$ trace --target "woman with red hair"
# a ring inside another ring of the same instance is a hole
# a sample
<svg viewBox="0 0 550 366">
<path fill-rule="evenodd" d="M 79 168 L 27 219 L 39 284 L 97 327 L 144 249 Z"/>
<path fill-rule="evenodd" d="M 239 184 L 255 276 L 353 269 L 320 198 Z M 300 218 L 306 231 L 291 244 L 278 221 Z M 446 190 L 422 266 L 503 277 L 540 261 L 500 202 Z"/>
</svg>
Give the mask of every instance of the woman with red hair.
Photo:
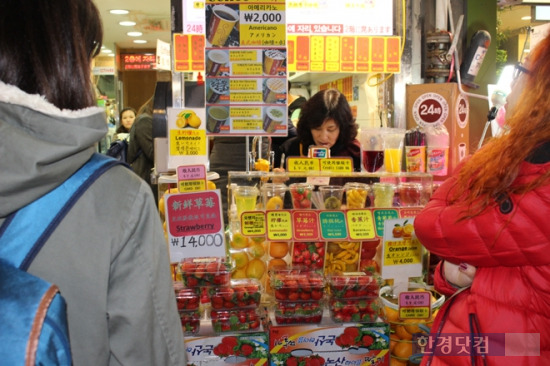
<svg viewBox="0 0 550 366">
<path fill-rule="evenodd" d="M 424 354 L 422 365 L 530 365 L 550 365 L 550 105 L 550 36 L 546 36 L 531 53 L 526 64 L 517 64 L 511 94 L 507 97 L 506 114 L 507 132 L 491 141 L 464 163 L 462 167 L 437 190 L 430 201 L 415 220 L 415 231 L 422 244 L 432 253 L 443 259 L 436 269 L 434 287 L 448 298 L 432 326 L 429 340 L 438 344 L 433 351 Z"/>
</svg>

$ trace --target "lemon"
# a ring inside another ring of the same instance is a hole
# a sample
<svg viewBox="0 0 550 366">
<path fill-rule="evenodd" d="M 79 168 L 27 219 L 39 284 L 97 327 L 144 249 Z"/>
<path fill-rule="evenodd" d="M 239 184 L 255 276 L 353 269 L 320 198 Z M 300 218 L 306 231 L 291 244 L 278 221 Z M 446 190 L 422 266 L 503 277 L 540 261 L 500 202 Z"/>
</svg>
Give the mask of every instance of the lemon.
<svg viewBox="0 0 550 366">
<path fill-rule="evenodd" d="M 255 258 L 260 258 L 264 256 L 266 252 L 263 244 L 259 243 L 253 243 L 248 249 L 250 254 Z"/>
<path fill-rule="evenodd" d="M 201 120 L 200 119 L 197 115 L 193 113 L 187 119 L 187 123 L 190 127 L 195 128 L 199 128 L 201 124 Z"/>
<path fill-rule="evenodd" d="M 176 121 L 176 123 L 177 127 L 181 128 L 185 128 L 187 125 L 187 119 L 183 117 L 178 117 Z"/>
<path fill-rule="evenodd" d="M 269 210 L 278 210 L 283 209 L 284 203 L 281 197 L 277 196 L 274 196 L 269 199 L 266 204 L 266 209 Z"/>
</svg>

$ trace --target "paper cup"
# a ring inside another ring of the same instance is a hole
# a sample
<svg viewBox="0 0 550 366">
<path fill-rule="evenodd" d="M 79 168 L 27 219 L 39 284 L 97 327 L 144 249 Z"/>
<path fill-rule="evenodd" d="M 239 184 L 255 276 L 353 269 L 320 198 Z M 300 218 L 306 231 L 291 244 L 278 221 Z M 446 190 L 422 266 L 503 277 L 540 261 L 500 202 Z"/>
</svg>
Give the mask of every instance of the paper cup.
<svg viewBox="0 0 550 366">
<path fill-rule="evenodd" d="M 212 7 L 212 12 L 207 30 L 206 30 L 208 42 L 213 46 L 224 46 L 228 38 L 239 18 L 238 13 L 230 7 L 223 5 L 216 5 Z"/>
<path fill-rule="evenodd" d="M 285 99 L 286 83 L 285 79 L 279 78 L 270 78 L 265 81 L 265 85 L 263 93 L 263 99 L 265 103 L 272 104 L 276 103 L 280 99 Z"/>
<path fill-rule="evenodd" d="M 284 110 L 280 108 L 274 107 L 266 108 L 266 111 L 263 122 L 263 128 L 265 132 L 271 133 L 276 132 L 277 127 L 283 123 L 285 116 Z"/>
<path fill-rule="evenodd" d="M 286 54 L 283 50 L 275 49 L 268 49 L 263 54 L 263 71 L 265 75 L 276 75 L 280 72 L 284 72 L 286 71 L 284 67 L 282 67 L 284 63 L 286 58 Z"/>
<path fill-rule="evenodd" d="M 206 101 L 209 103 L 215 103 L 219 100 L 222 95 L 227 95 L 229 91 L 229 83 L 228 79 L 217 78 L 209 80 L 208 85 L 206 97 Z"/>
<path fill-rule="evenodd" d="M 216 76 L 220 75 L 222 67 L 223 67 L 229 62 L 229 58 L 226 52 L 219 50 L 210 50 L 207 55 L 206 68 L 205 72 L 207 76 Z"/>
<path fill-rule="evenodd" d="M 433 175 L 439 176 L 443 176 L 447 175 L 448 169 L 448 147 L 428 147 L 427 152 L 427 172 Z"/>
<path fill-rule="evenodd" d="M 426 146 L 405 146 L 406 172 L 426 172 Z"/>
<path fill-rule="evenodd" d="M 208 131 L 214 133 L 219 133 L 222 125 L 224 125 L 229 116 L 229 112 L 228 108 L 224 107 L 220 107 L 214 106 L 216 107 L 210 107 L 208 110 L 207 122 L 206 126 Z"/>
</svg>

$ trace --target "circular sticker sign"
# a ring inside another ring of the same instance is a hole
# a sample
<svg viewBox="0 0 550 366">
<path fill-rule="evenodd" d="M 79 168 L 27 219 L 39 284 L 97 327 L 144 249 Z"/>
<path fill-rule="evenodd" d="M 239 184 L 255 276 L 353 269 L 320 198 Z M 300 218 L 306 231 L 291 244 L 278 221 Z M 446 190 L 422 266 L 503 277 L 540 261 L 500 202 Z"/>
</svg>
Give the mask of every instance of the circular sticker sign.
<svg viewBox="0 0 550 366">
<path fill-rule="evenodd" d="M 415 100 L 412 111 L 413 117 L 416 123 L 421 126 L 433 125 L 441 125 L 447 120 L 449 113 L 449 106 L 447 101 L 440 94 L 434 93 L 424 93 Z"/>
<path fill-rule="evenodd" d="M 457 122 L 460 128 L 465 129 L 468 121 L 469 113 L 469 103 L 467 98 L 465 98 L 461 93 L 458 98 L 457 118 Z"/>
</svg>

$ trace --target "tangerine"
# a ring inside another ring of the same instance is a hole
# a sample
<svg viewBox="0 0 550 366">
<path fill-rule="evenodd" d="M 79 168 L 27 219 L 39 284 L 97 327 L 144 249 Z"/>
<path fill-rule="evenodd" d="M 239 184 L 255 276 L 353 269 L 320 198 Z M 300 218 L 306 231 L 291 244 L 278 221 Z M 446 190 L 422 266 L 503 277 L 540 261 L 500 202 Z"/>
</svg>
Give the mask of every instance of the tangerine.
<svg viewBox="0 0 550 366">
<path fill-rule="evenodd" d="M 264 256 L 266 252 L 263 244 L 261 243 L 254 243 L 250 245 L 248 249 L 249 253 L 255 258 L 260 258 Z"/>
<path fill-rule="evenodd" d="M 288 253 L 289 249 L 289 247 L 288 243 L 284 242 L 271 242 L 269 245 L 269 253 L 271 257 L 276 258 L 281 258 L 285 257 Z"/>
<path fill-rule="evenodd" d="M 399 360 L 393 357 L 391 357 L 389 366 L 407 366 L 408 364 L 407 362 Z"/>
<path fill-rule="evenodd" d="M 243 249 L 249 246 L 249 239 L 239 232 L 235 232 L 230 243 L 231 248 L 236 249 Z"/>
<path fill-rule="evenodd" d="M 412 334 L 407 331 L 403 325 L 396 325 L 395 330 L 396 335 L 402 340 L 412 340 Z"/>
<path fill-rule="evenodd" d="M 390 352 L 393 353 L 393 350 L 395 346 L 400 340 L 400 339 L 396 334 L 392 333 L 390 336 Z"/>
<path fill-rule="evenodd" d="M 393 355 L 395 356 L 403 359 L 408 360 L 411 355 L 412 355 L 413 349 L 413 344 L 410 342 L 397 342 L 393 350 Z"/>
<path fill-rule="evenodd" d="M 231 254 L 231 258 L 234 263 L 235 268 L 239 269 L 243 269 L 247 266 L 249 262 L 249 258 L 246 252 L 242 251 L 238 252 L 236 252 Z"/>
<path fill-rule="evenodd" d="M 245 267 L 240 269 L 237 269 L 232 272 L 231 277 L 233 279 L 243 279 L 247 278 L 246 271 Z"/>
<path fill-rule="evenodd" d="M 264 261 L 259 259 L 252 259 L 248 264 L 246 268 L 246 276 L 249 278 L 254 278 L 260 280 L 261 280 L 266 270 L 266 266 Z"/>
<path fill-rule="evenodd" d="M 386 306 L 385 309 L 386 313 L 386 317 L 389 323 L 390 322 L 395 322 L 399 321 L 399 314 L 398 310 L 396 310 L 388 306 Z"/>
</svg>

